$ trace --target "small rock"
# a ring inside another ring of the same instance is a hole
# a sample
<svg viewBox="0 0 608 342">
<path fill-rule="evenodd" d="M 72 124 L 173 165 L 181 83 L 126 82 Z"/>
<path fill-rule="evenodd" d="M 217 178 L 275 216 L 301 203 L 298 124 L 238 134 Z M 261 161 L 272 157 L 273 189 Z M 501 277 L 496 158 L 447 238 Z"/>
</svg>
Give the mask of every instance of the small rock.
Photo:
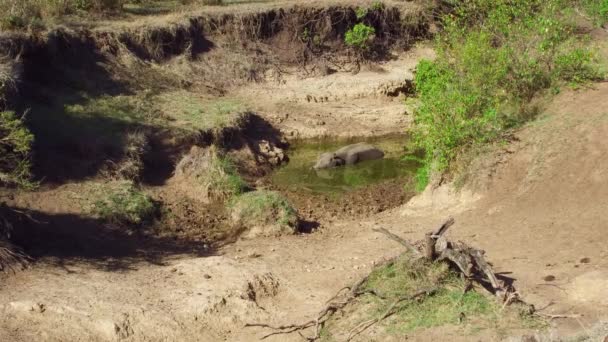
<svg viewBox="0 0 608 342">
<path fill-rule="evenodd" d="M 585 257 L 581 259 L 580 262 L 581 263 L 586 263 L 584 264 L 589 263 L 590 263 L 591 260 L 589 259 L 591 258 Z"/>
<path fill-rule="evenodd" d="M 209 274 L 205 274 L 204 273 L 203 278 L 207 279 L 211 279 L 211 276 Z"/>
<path fill-rule="evenodd" d="M 549 282 L 553 281 L 557 278 L 556 277 L 552 275 L 548 275 L 544 277 L 543 276 L 543 280 Z"/>
</svg>

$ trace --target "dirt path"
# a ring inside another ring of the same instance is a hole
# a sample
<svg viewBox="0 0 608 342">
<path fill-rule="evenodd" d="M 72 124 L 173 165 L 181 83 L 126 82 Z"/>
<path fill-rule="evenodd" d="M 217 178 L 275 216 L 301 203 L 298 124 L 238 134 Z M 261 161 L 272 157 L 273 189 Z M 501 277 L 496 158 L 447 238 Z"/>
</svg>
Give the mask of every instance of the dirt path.
<svg viewBox="0 0 608 342">
<path fill-rule="evenodd" d="M 214 257 L 173 256 L 156 264 L 137 262 L 119 272 L 97 268 L 84 262 L 62 265 L 43 263 L 4 280 L 0 298 L 4 318 L 0 326 L 1 340 L 25 341 L 35 337 L 39 340 L 170 340 L 201 341 L 210 340 L 250 341 L 263 333 L 258 329 L 243 329 L 244 323 L 264 321 L 277 324 L 303 320 L 311 317 L 335 291 L 371 269 L 374 263 L 399 253 L 399 246 L 370 230 L 378 225 L 415 240 L 451 213 L 457 222 L 449 234 L 486 249 L 497 270 L 512 278 L 524 298 L 546 313 L 582 314 L 581 318 L 556 322 L 561 334 L 583 331 L 608 316 L 605 290 L 608 286 L 608 242 L 606 237 L 608 184 L 606 178 L 608 147 L 603 140 L 608 132 L 608 115 L 602 112 L 608 93 L 608 84 L 599 84 L 596 89 L 562 94 L 548 110 L 547 114 L 518 133 L 519 141 L 484 158 L 487 162 L 474 171 L 486 181 L 476 183 L 476 196 L 467 191 L 455 196 L 443 188 L 421 195 L 403 208 L 380 214 L 361 221 L 336 223 L 313 234 L 274 239 L 244 240 L 223 249 Z M 275 337 L 274 341 L 301 340 L 298 335 Z M 555 276 L 555 281 L 543 280 L 548 275 Z"/>
</svg>

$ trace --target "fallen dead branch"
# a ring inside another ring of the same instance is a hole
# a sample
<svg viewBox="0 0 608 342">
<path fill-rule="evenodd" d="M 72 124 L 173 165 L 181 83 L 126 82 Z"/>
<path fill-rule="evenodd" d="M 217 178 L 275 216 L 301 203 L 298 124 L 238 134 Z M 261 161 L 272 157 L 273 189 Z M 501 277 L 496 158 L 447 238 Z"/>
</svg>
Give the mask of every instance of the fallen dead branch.
<svg viewBox="0 0 608 342">
<path fill-rule="evenodd" d="M 579 314 L 547 314 L 536 312 L 535 314 L 538 316 L 550 319 L 577 319 L 583 316 Z"/>
<path fill-rule="evenodd" d="M 413 253 L 416 257 L 420 257 L 423 255 L 415 247 L 406 240 L 398 236 L 383 228 L 374 228 L 373 231 L 381 233 L 385 235 L 390 239 L 395 241 L 399 243 L 406 248 L 409 252 Z"/>
<path fill-rule="evenodd" d="M 321 331 L 324 325 L 332 316 L 336 311 L 340 310 L 356 298 L 362 295 L 371 292 L 365 291 L 360 291 L 361 286 L 366 282 L 367 276 L 361 279 L 351 286 L 340 290 L 326 305 L 319 313 L 316 319 L 311 320 L 301 324 L 294 324 L 278 326 L 273 326 L 262 323 L 249 323 L 244 326 L 247 327 L 262 327 L 274 330 L 275 331 L 262 337 L 262 340 L 274 335 L 287 334 L 303 330 L 314 327 L 315 332 L 313 336 L 304 338 L 310 341 L 315 341 L 319 339 Z M 346 289 L 350 290 L 347 292 L 342 292 Z"/>
<path fill-rule="evenodd" d="M 436 229 L 427 233 L 423 242 L 424 250 L 422 251 L 415 247 L 418 243 L 414 244 L 383 228 L 376 228 L 372 230 L 384 235 L 403 246 L 410 257 L 414 259 L 424 258 L 429 262 L 447 262 L 465 278 L 466 282 L 465 292 L 471 290 L 476 285 L 488 291 L 495 296 L 504 308 L 509 305 L 516 302 L 525 304 L 520 298 L 518 292 L 511 286 L 507 285 L 497 277 L 490 264 L 485 260 L 485 252 L 474 248 L 460 241 L 455 243 L 446 239 L 445 234 L 455 222 L 453 218 L 449 218 Z M 387 299 L 377 289 L 361 289 L 370 275 L 367 275 L 351 286 L 340 289 L 327 303 L 315 318 L 301 324 L 294 324 L 275 326 L 263 323 L 250 323 L 244 326 L 249 327 L 259 327 L 271 329 L 271 333 L 264 335 L 261 339 L 276 335 L 297 332 L 309 341 L 315 341 L 320 338 L 321 330 L 334 313 L 338 312 L 359 297 L 365 294 L 373 295 L 383 300 Z M 395 299 L 382 314 L 375 318 L 361 323 L 351 330 L 347 339 L 349 341 L 367 329 L 399 311 L 398 305 L 407 301 L 421 300 L 436 293 L 439 289 L 438 284 L 430 284 L 429 288 L 419 289 L 413 293 Z M 313 335 L 306 337 L 301 332 L 314 327 Z M 535 312 L 533 306 L 529 306 L 531 313 Z M 562 316 L 555 315 L 549 318 L 562 318 Z M 397 260 L 393 258 L 386 262 Z"/>
</svg>

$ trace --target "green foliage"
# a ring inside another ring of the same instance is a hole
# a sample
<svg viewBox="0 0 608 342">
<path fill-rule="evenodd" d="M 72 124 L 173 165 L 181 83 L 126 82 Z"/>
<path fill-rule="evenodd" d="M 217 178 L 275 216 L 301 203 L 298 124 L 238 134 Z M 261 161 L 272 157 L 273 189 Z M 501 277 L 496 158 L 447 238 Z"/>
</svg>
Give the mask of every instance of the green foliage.
<svg viewBox="0 0 608 342">
<path fill-rule="evenodd" d="M 217 156 L 214 160 L 210 175 L 209 183 L 211 188 L 216 189 L 230 197 L 236 196 L 244 192 L 247 188 L 247 184 L 239 174 L 235 165 L 231 158 L 227 156 Z"/>
<path fill-rule="evenodd" d="M 384 6 L 383 2 L 379 1 L 374 1 L 371 6 L 370 9 L 375 11 L 379 11 L 383 10 L 385 6 Z"/>
<path fill-rule="evenodd" d="M 567 18 L 568 8 L 563 0 L 542 1 L 538 0 L 512 1 L 471 0 L 456 3 L 454 13 L 443 17 L 444 30 L 436 40 L 437 59 L 433 61 L 424 60 L 418 65 L 415 83 L 419 98 L 419 104 L 414 114 L 414 142 L 426 152 L 424 167 L 419 173 L 419 186 L 429 179 L 429 173 L 446 171 L 460 153 L 467 150 L 472 146 L 497 139 L 504 131 L 529 119 L 533 114 L 528 105 L 533 97 L 563 81 L 578 84 L 603 77 L 596 61 L 581 39 L 574 34 L 574 30 Z"/>
<path fill-rule="evenodd" d="M 242 222 L 253 225 L 261 222 L 269 224 L 277 224 L 286 231 L 294 231 L 297 226 L 298 220 L 298 216 L 296 211 L 293 207 L 282 195 L 277 192 L 271 191 L 260 190 L 245 193 L 235 198 L 231 201 L 230 206 L 237 214 Z"/>
<path fill-rule="evenodd" d="M 345 33 L 345 43 L 349 46 L 364 50 L 369 48 L 368 44 L 370 40 L 375 33 L 375 29 L 374 28 L 363 23 L 359 23 Z"/>
<path fill-rule="evenodd" d="M 458 327 L 459 334 L 473 334 L 481 329 L 490 328 L 504 331 L 510 329 L 520 329 L 524 327 L 542 328 L 541 320 L 530 315 L 529 310 L 525 306 L 516 304 L 503 308 L 492 298 L 474 290 L 464 291 L 467 286 L 466 281 L 445 262 L 434 262 L 430 263 L 420 259 L 413 259 L 407 253 L 390 263 L 374 269 L 363 285 L 365 290 L 372 290 L 376 293 L 382 295 L 382 299 L 375 295 L 363 296 L 349 310 L 358 321 L 351 324 L 356 326 L 358 322 L 376 318 L 384 314 L 390 308 L 396 310 L 391 318 L 378 323 L 378 327 L 385 330 L 388 335 L 403 336 L 417 330 L 449 325 Z M 335 324 L 331 321 L 326 325 L 325 338 L 332 341 L 332 331 L 343 331 L 344 323 L 340 322 L 345 318 L 339 318 Z M 413 300 L 401 300 L 404 298 L 424 290 L 436 289 L 433 293 Z M 389 339 L 382 332 L 378 331 L 379 340 Z"/>
<path fill-rule="evenodd" d="M 562 54 L 561 54 L 556 57 L 554 70 L 555 76 L 574 85 L 586 83 L 591 80 L 600 80 L 603 76 L 596 64 L 592 52 L 581 48 L 577 48 Z"/>
<path fill-rule="evenodd" d="M 157 207 L 150 197 L 144 193 L 131 182 L 126 181 L 107 186 L 102 193 L 102 198 L 95 202 L 93 208 L 93 213 L 102 219 L 115 224 L 124 225 L 140 225 L 153 219 L 157 211 Z"/>
<path fill-rule="evenodd" d="M 422 328 L 429 328 L 449 324 L 466 324 L 468 320 L 484 321 L 492 321 L 497 318 L 498 306 L 490 299 L 474 291 L 463 293 L 464 281 L 444 263 L 432 263 L 428 264 L 420 261 L 413 261 L 408 257 L 403 257 L 385 267 L 376 268 L 370 275 L 365 285 L 369 289 L 373 289 L 387 297 L 387 300 L 379 300 L 375 297 L 368 297 L 368 302 L 371 306 L 371 312 L 374 317 L 384 312 L 394 299 L 399 298 L 436 285 L 439 289 L 435 294 L 418 301 L 405 301 L 397 307 L 398 311 L 388 327 L 388 331 L 401 334 Z M 465 321 L 459 321 L 463 316 Z"/>
<path fill-rule="evenodd" d="M 356 16 L 358 20 L 361 20 L 367 16 L 368 10 L 366 7 L 358 7 L 355 11 Z"/>
<path fill-rule="evenodd" d="M 608 22 L 608 0 L 581 0 L 581 5 L 585 10 L 594 20 L 597 25 L 602 25 Z"/>
<path fill-rule="evenodd" d="M 34 136 L 24 124 L 23 119 L 18 117 L 12 112 L 0 112 L 0 183 L 20 186 L 28 188 L 35 186 L 31 181 L 31 151 L 34 140 Z"/>
<path fill-rule="evenodd" d="M 183 181 L 194 197 L 200 198 L 203 202 L 209 202 L 215 200 L 227 200 L 239 195 L 247 189 L 247 184 L 240 176 L 237 168 L 231 158 L 213 147 L 206 148 L 193 147 L 189 153 L 183 157 L 176 167 L 176 176 Z"/>
</svg>

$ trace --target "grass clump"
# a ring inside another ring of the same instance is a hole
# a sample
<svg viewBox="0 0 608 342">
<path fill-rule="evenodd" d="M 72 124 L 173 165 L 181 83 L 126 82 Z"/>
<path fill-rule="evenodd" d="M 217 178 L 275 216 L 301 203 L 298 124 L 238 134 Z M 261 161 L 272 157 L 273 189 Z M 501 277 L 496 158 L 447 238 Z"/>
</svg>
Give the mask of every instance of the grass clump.
<svg viewBox="0 0 608 342">
<path fill-rule="evenodd" d="M 93 203 L 93 213 L 102 219 L 113 224 L 122 225 L 139 225 L 151 221 L 157 213 L 157 207 L 153 200 L 133 183 L 128 181 L 122 181 L 105 184 L 97 196 L 100 198 Z"/>
<path fill-rule="evenodd" d="M 31 181 L 31 153 L 34 140 L 34 136 L 24 124 L 23 118 L 16 116 L 14 112 L 4 111 L 0 113 L 0 184 L 9 185 L 15 185 L 27 188 L 35 186 Z"/>
<path fill-rule="evenodd" d="M 88 13 L 93 12 L 101 13 L 104 12 L 115 12 L 121 10 L 125 0 L 0 0 L 0 29 L 5 30 L 14 30 L 28 28 L 43 28 L 43 22 L 51 19 L 67 15 L 76 14 L 80 12 Z"/>
<path fill-rule="evenodd" d="M 350 318 L 340 318 L 328 325 L 325 334 L 328 340 L 341 334 L 343 330 L 349 332 L 362 321 L 367 321 L 383 315 L 396 300 L 410 296 L 420 291 L 436 288 L 435 293 L 412 300 L 404 300 L 394 308 L 396 313 L 377 324 L 383 328 L 385 334 L 401 336 L 423 329 L 444 326 L 451 326 L 457 329 L 463 329 L 465 334 L 473 334 L 489 328 L 498 333 L 511 329 L 519 329 L 525 327 L 540 327 L 538 320 L 531 316 L 529 312 L 515 304 L 503 309 L 493 296 L 471 290 L 465 292 L 466 284 L 464 279 L 445 262 L 430 263 L 419 259 L 414 260 L 408 255 L 404 255 L 389 264 L 378 267 L 371 272 L 361 290 L 371 290 L 385 298 L 374 295 L 361 296 L 350 311 Z M 382 332 L 373 334 L 380 340 L 386 339 Z"/>
<path fill-rule="evenodd" d="M 420 261 L 412 261 L 408 258 L 402 258 L 394 263 L 377 269 L 372 272 L 365 286 L 369 289 L 374 289 L 388 297 L 388 300 L 380 301 L 375 298 L 368 297 L 371 305 L 371 312 L 375 315 L 384 312 L 394 299 L 411 294 L 431 286 L 436 286 L 440 289 L 433 295 L 427 297 L 420 301 L 405 302 L 399 307 L 394 319 L 390 321 L 389 328 L 390 332 L 406 333 L 417 329 L 434 327 L 449 324 L 460 324 L 463 316 L 467 319 L 496 319 L 495 314 L 499 307 L 491 299 L 474 291 L 463 292 L 465 285 L 463 280 L 444 263 L 438 263 L 426 264 Z"/>
<path fill-rule="evenodd" d="M 183 157 L 176 167 L 175 179 L 178 183 L 183 184 L 183 187 L 191 197 L 206 203 L 216 200 L 225 201 L 241 194 L 247 189 L 247 183 L 243 180 L 239 174 L 236 166 L 230 157 L 221 153 L 212 147 L 208 148 L 202 148 L 194 146 L 188 154 Z"/>
<path fill-rule="evenodd" d="M 505 131 L 520 124 L 533 117 L 534 109 L 530 104 L 532 99 L 545 90 L 565 82 L 576 85 L 603 78 L 598 62 L 581 37 L 575 34 L 575 28 L 568 19 L 573 2 L 558 0 L 542 1 L 538 0 L 508 1 L 473 0 L 453 3 L 453 12 L 442 18 L 444 29 L 438 36 L 435 43 L 438 55 L 435 61 L 424 60 L 418 65 L 415 81 L 419 102 L 414 115 L 414 140 L 417 147 L 425 151 L 425 166 L 422 171 L 428 175 L 419 179 L 428 181 L 431 173 L 442 173 L 449 169 L 456 157 L 473 146 L 486 143 L 501 137 Z"/>
<path fill-rule="evenodd" d="M 247 237 L 264 236 L 276 236 L 284 234 L 292 234 L 297 231 L 298 223 L 298 216 L 296 211 L 288 201 L 283 196 L 276 192 L 263 190 L 258 190 L 245 193 L 233 199 L 230 204 L 231 214 L 234 223 L 248 231 Z"/>
<path fill-rule="evenodd" d="M 581 5 L 584 9 L 593 19 L 596 25 L 600 26 L 608 22 L 608 0 L 581 0 Z"/>
<path fill-rule="evenodd" d="M 152 98 L 152 103 L 162 111 L 166 115 L 174 120 L 173 125 L 190 130 L 205 130 L 230 126 L 238 119 L 239 115 L 247 111 L 247 107 L 242 103 L 235 99 L 205 100 L 199 98 L 185 91 L 177 91 L 160 94 Z"/>
</svg>

